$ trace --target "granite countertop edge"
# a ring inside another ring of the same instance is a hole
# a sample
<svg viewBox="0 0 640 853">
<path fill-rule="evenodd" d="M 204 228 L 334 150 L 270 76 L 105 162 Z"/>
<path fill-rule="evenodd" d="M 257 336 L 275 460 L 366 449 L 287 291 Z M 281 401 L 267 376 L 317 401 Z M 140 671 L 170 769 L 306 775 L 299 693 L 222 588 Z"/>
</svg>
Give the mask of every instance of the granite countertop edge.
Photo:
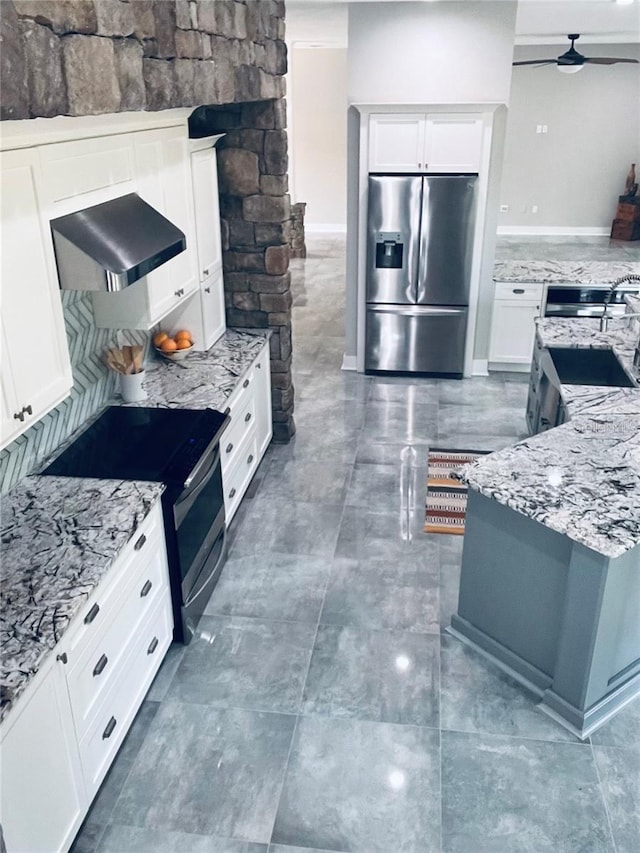
<svg viewBox="0 0 640 853">
<path fill-rule="evenodd" d="M 628 274 L 640 274 L 640 261 L 589 261 L 583 262 L 563 261 L 498 260 L 494 262 L 493 279 L 497 282 L 571 283 L 588 285 L 597 284 L 611 284 L 617 279 Z"/>
</svg>

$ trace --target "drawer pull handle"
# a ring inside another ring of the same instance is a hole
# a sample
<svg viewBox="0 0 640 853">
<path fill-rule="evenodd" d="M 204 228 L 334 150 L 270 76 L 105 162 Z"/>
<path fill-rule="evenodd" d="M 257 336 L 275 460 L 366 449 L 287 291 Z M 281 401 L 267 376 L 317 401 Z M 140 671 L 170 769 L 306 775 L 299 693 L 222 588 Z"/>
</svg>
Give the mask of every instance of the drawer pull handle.
<svg viewBox="0 0 640 853">
<path fill-rule="evenodd" d="M 144 545 L 146 541 L 146 535 L 142 534 L 135 544 L 134 546 L 134 550 L 137 551 L 141 550 L 141 549 Z"/>
<path fill-rule="evenodd" d="M 13 418 L 16 419 L 21 420 L 19 421 L 24 422 L 25 418 L 24 409 L 19 412 L 13 414 Z"/>
<path fill-rule="evenodd" d="M 229 494 L 230 499 L 231 499 L 235 496 L 236 492 L 236 487 L 232 488 Z"/>
<path fill-rule="evenodd" d="M 247 388 L 249 386 L 250 382 L 250 380 L 249 379 L 245 379 L 243 383 L 243 388 Z"/>
<path fill-rule="evenodd" d="M 157 647 L 159 643 L 158 639 L 154 636 L 148 648 L 147 653 L 149 655 L 153 654 Z"/>
<path fill-rule="evenodd" d="M 67 664 L 68 660 L 67 654 L 65 653 L 61 653 L 56 656 L 56 660 L 59 661 L 64 664 Z"/>
<path fill-rule="evenodd" d="M 231 410 L 231 408 L 229 407 L 227 407 L 224 412 L 225 416 L 226 415 L 230 414 Z"/>
<path fill-rule="evenodd" d="M 105 740 L 109 738 L 113 732 L 117 724 L 116 718 L 112 716 L 107 725 L 102 735 L 102 739 Z"/>
<path fill-rule="evenodd" d="M 99 612 L 100 608 L 98 604 L 94 604 L 91 608 L 87 614 L 84 619 L 84 624 L 90 624 L 95 619 Z"/>
<path fill-rule="evenodd" d="M 95 677 L 101 674 L 105 668 L 108 662 L 107 656 L 103 654 L 98 661 L 95 666 L 93 670 L 93 676 Z"/>
<path fill-rule="evenodd" d="M 254 458 L 253 454 L 250 454 L 247 460 L 247 464 L 251 464 L 253 462 Z"/>
<path fill-rule="evenodd" d="M 225 451 L 226 453 L 230 453 L 232 450 L 234 446 L 233 443 L 229 443 L 227 446 Z"/>
<path fill-rule="evenodd" d="M 520 295 L 525 293 L 525 289 L 521 288 L 514 288 L 512 292 L 515 294 L 520 294 Z"/>
<path fill-rule="evenodd" d="M 23 412 L 25 412 L 29 415 L 31 415 L 33 414 L 33 410 L 31 405 L 29 404 L 24 407 L 23 408 Z"/>
<path fill-rule="evenodd" d="M 252 414 L 249 412 L 248 412 L 245 417 L 245 422 L 247 423 L 251 420 Z"/>
<path fill-rule="evenodd" d="M 148 579 L 143 586 L 140 593 L 140 597 L 142 598 L 147 596 L 150 591 L 152 587 L 152 582 Z"/>
<path fill-rule="evenodd" d="M 261 363 L 257 363 L 256 366 L 257 369 L 261 369 Z"/>
</svg>

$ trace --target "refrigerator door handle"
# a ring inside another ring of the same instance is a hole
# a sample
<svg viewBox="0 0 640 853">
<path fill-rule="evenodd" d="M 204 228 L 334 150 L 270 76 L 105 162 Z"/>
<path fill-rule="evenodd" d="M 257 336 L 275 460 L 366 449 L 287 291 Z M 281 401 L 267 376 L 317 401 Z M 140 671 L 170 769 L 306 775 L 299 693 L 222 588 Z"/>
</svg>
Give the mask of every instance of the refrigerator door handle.
<svg viewBox="0 0 640 853">
<path fill-rule="evenodd" d="M 395 314 L 405 316 L 449 316 L 468 312 L 467 306 L 457 307 L 423 306 L 419 305 L 410 306 L 370 304 L 367 304 L 367 311 L 375 313 Z"/>
</svg>

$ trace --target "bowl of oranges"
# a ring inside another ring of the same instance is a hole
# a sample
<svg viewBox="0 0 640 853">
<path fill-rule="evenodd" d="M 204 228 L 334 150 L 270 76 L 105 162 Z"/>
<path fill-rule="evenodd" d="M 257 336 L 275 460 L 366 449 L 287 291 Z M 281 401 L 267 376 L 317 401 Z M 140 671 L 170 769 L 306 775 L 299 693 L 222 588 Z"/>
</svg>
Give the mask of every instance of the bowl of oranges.
<svg viewBox="0 0 640 853">
<path fill-rule="evenodd" d="M 154 348 L 159 355 L 170 361 L 181 361 L 185 359 L 188 354 L 193 348 L 193 341 L 191 333 L 187 330 L 183 329 L 170 336 L 166 331 L 158 331 L 153 337 Z"/>
</svg>

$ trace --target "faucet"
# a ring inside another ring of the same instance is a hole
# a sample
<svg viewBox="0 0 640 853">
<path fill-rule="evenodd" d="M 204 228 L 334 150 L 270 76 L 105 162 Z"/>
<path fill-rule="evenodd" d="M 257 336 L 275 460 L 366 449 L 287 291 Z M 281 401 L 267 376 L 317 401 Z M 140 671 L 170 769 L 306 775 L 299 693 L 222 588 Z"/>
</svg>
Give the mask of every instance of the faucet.
<svg viewBox="0 0 640 853">
<path fill-rule="evenodd" d="M 636 281 L 640 282 L 640 275 L 634 274 L 628 274 L 619 278 L 611 285 L 610 289 L 606 295 L 604 301 L 604 306 L 603 313 L 600 319 L 600 331 L 603 332 L 607 331 L 608 327 L 608 321 L 611 315 L 608 312 L 609 305 L 613 296 L 613 294 L 620 285 L 626 282 Z"/>
</svg>

